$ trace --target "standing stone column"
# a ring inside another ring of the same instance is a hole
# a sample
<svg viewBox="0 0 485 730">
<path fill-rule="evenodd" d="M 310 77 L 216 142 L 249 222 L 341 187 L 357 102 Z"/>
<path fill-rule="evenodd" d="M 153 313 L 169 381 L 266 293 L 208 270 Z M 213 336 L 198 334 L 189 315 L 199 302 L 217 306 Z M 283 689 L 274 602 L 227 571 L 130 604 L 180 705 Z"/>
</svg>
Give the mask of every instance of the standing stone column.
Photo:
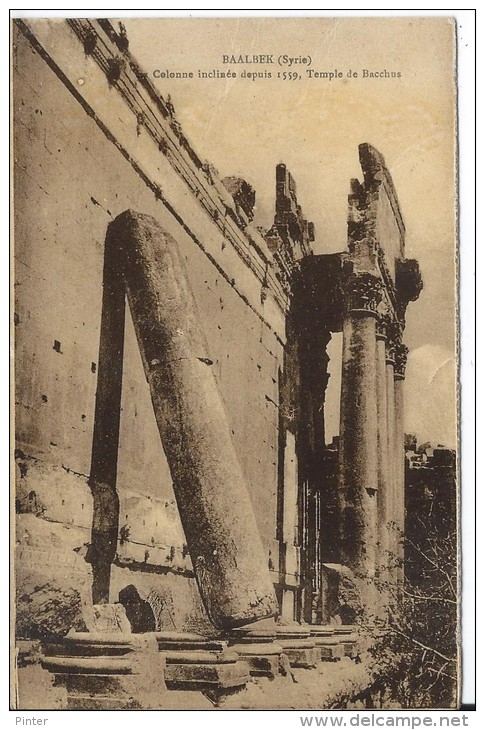
<svg viewBox="0 0 485 730">
<path fill-rule="evenodd" d="M 388 578 L 387 572 L 389 548 L 389 503 L 390 495 L 389 460 L 388 424 L 386 353 L 387 331 L 385 321 L 380 317 L 377 323 L 376 344 L 376 378 L 377 400 L 377 417 L 378 465 L 378 491 L 377 495 L 378 505 L 378 564 L 381 578 L 385 580 Z"/>
<path fill-rule="evenodd" d="M 378 441 L 376 377 L 376 332 L 377 306 L 381 297 L 381 282 L 377 277 L 367 273 L 352 274 L 347 283 L 347 312 L 344 318 L 339 453 L 339 494 L 341 562 L 353 570 L 355 577 L 373 579 L 375 575 L 377 538 Z"/>
<path fill-rule="evenodd" d="M 394 364 L 395 362 L 395 345 L 388 327 L 388 338 L 385 346 L 386 356 L 386 390 L 387 424 L 388 464 L 388 488 L 386 506 L 385 522 L 388 534 L 388 551 L 387 558 L 389 562 L 389 567 L 394 573 L 394 568 L 397 550 L 397 541 L 395 505 L 396 500 L 395 491 L 396 466 L 395 453 L 395 441 L 396 437 L 395 416 Z"/>
<path fill-rule="evenodd" d="M 170 468 L 175 496 L 202 599 L 213 624 L 220 628 L 230 628 L 277 614 L 276 598 L 250 498 L 234 447 L 222 400 L 217 385 L 194 300 L 177 244 L 151 216 L 125 211 L 109 227 L 107 242 L 117 252 L 163 448 Z"/>
<path fill-rule="evenodd" d="M 404 572 L 403 564 L 404 558 L 404 548 L 402 539 L 404 535 L 405 517 L 405 467 L 403 409 L 403 385 L 408 349 L 404 344 L 398 343 L 396 347 L 395 357 L 394 374 L 395 418 L 395 517 L 397 537 L 397 555 L 400 565 L 397 574 L 398 583 L 402 583 Z"/>
</svg>

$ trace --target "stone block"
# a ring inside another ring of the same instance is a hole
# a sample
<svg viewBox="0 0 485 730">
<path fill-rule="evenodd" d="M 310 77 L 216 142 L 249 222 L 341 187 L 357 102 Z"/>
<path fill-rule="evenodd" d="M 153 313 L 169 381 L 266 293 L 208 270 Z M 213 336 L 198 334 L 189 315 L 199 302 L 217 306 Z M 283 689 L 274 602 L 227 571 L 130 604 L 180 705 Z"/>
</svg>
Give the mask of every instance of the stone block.
<svg viewBox="0 0 485 730">
<path fill-rule="evenodd" d="M 116 633 L 127 634 L 131 633 L 130 623 L 127 618 L 125 608 L 120 604 L 96 604 L 84 610 L 84 617 L 87 628 L 91 634 L 102 633 Z"/>
<path fill-rule="evenodd" d="M 165 673 L 166 684 L 168 689 L 214 691 L 218 702 L 225 692 L 243 688 L 249 679 L 249 667 L 245 661 L 241 661 L 237 652 L 228 649 L 227 641 L 216 638 L 207 638 L 201 635 L 179 632 L 170 632 L 156 632 L 155 636 L 160 653 L 165 659 L 166 664 Z"/>
<path fill-rule="evenodd" d="M 322 566 L 321 578 L 322 578 L 325 611 L 323 619 L 327 622 L 342 622 L 347 626 L 363 613 L 362 587 L 350 569 L 344 565 L 333 563 L 327 563 Z"/>
<path fill-rule="evenodd" d="M 215 660 L 202 663 L 202 656 L 197 662 L 188 663 L 185 657 L 171 657 L 167 664 L 166 677 L 166 684 L 169 689 L 192 690 L 200 690 L 213 689 L 224 690 L 244 687 L 249 679 L 247 662 L 237 660 L 237 655 L 233 654 L 230 661 L 223 662 Z"/>
<path fill-rule="evenodd" d="M 304 625 L 293 623 L 295 624 L 279 625 L 276 627 L 277 639 L 289 661 L 290 666 L 294 668 L 303 668 L 308 669 L 316 667 L 320 661 L 320 652 L 310 634 L 310 627 Z"/>
</svg>

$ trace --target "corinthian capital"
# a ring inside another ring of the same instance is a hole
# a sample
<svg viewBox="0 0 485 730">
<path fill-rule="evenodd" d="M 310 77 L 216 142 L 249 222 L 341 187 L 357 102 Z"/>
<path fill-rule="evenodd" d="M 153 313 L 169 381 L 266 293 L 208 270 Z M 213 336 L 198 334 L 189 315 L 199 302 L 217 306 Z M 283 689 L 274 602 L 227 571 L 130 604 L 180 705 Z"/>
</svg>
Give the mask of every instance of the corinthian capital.
<svg viewBox="0 0 485 730">
<path fill-rule="evenodd" d="M 385 303 L 381 303 L 378 310 L 378 316 L 376 324 L 376 332 L 377 338 L 383 340 L 387 340 L 389 336 L 389 330 L 392 324 L 392 317 L 389 308 Z"/>
<path fill-rule="evenodd" d="M 387 339 L 386 344 L 386 359 L 388 363 L 395 363 L 396 353 L 400 345 L 402 336 L 401 329 L 397 321 L 390 316 L 387 316 L 385 323 Z"/>
<path fill-rule="evenodd" d="M 396 379 L 404 379 L 405 375 L 405 370 L 407 362 L 407 356 L 409 351 L 407 346 L 400 342 L 396 345 L 395 352 L 395 356 L 394 373 Z"/>
<path fill-rule="evenodd" d="M 345 293 L 348 311 L 363 311 L 372 313 L 377 316 L 377 309 L 383 295 L 383 285 L 379 277 L 369 273 L 352 273 L 345 283 Z"/>
</svg>

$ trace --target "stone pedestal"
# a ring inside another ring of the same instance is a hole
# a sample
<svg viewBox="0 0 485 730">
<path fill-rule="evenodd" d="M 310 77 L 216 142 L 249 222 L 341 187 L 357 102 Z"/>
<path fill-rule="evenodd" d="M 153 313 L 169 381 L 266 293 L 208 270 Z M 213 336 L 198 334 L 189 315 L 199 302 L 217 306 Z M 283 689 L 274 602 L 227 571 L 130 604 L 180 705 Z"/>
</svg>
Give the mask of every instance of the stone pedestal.
<svg viewBox="0 0 485 730">
<path fill-rule="evenodd" d="M 251 676 L 274 678 L 281 674 L 286 674 L 287 670 L 286 665 L 287 661 L 281 644 L 277 642 L 276 629 L 265 629 L 254 627 L 241 627 L 230 632 L 227 636 L 230 649 L 238 654 L 240 658 L 248 663 Z"/>
<path fill-rule="evenodd" d="M 344 645 L 335 632 L 335 626 L 331 625 L 316 625 L 311 627 L 311 636 L 316 646 L 320 652 L 320 657 L 321 661 L 339 661 L 344 655 Z"/>
<path fill-rule="evenodd" d="M 166 664 L 165 679 L 167 688 L 179 690 L 199 690 L 208 693 L 220 700 L 224 695 L 244 688 L 249 678 L 249 666 L 234 650 L 228 648 L 228 642 L 224 640 L 207 638 L 200 635 L 180 632 L 162 632 L 155 632 L 159 652 L 164 658 Z"/>
<path fill-rule="evenodd" d="M 288 658 L 291 668 L 300 668 L 309 669 L 314 668 L 320 663 L 320 650 L 316 647 L 315 642 L 311 636 L 310 631 L 310 627 L 297 624 L 276 626 L 277 642 L 283 649 L 284 653 Z"/>
<path fill-rule="evenodd" d="M 343 647 L 343 655 L 352 658 L 357 657 L 358 651 L 358 635 L 356 627 L 352 625 L 337 625 L 333 627 L 335 635 Z"/>
<path fill-rule="evenodd" d="M 267 562 L 249 494 L 233 443 L 223 404 L 214 375 L 213 364 L 200 324 L 200 319 L 177 243 L 152 217 L 125 210 L 109 227 L 106 245 L 113 248 L 118 256 L 162 444 L 169 465 L 178 507 L 201 596 L 210 619 L 217 628 L 228 629 L 277 614 L 277 604 Z"/>
<path fill-rule="evenodd" d="M 160 696 L 165 692 L 164 671 L 164 658 L 159 654 L 154 635 L 142 635 L 87 632 L 83 633 L 71 631 L 63 641 L 55 645 L 47 645 L 42 663 L 43 668 L 54 674 L 56 685 L 64 687 L 67 694 L 67 709 L 80 710 L 91 710 L 140 709 L 159 708 L 163 702 Z"/>
</svg>

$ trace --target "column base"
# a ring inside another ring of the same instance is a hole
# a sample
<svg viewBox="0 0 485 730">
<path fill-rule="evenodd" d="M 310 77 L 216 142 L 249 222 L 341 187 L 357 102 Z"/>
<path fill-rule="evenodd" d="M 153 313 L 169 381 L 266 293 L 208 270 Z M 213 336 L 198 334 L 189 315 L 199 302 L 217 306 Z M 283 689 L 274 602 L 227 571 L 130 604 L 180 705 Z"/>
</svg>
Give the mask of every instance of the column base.
<svg viewBox="0 0 485 730">
<path fill-rule="evenodd" d="M 236 652 L 241 660 L 245 660 L 249 666 L 249 672 L 251 676 L 260 677 L 276 678 L 279 674 L 288 674 L 288 661 L 284 654 L 283 648 L 276 640 L 276 632 L 274 628 L 263 629 L 249 626 L 231 631 L 227 636 L 231 651 Z"/>
<path fill-rule="evenodd" d="M 337 625 L 333 627 L 334 632 L 342 644 L 345 656 L 352 658 L 358 657 L 358 634 L 355 626 L 351 625 Z"/>
<path fill-rule="evenodd" d="M 345 656 L 344 647 L 340 639 L 335 632 L 335 627 L 332 625 L 315 625 L 311 627 L 311 635 L 316 645 L 320 651 L 320 661 L 338 661 Z"/>
<path fill-rule="evenodd" d="M 290 667 L 308 669 L 315 668 L 320 662 L 320 652 L 310 634 L 310 627 L 298 624 L 276 626 L 276 631 L 278 644 L 283 648 L 284 653 L 288 658 Z"/>
<path fill-rule="evenodd" d="M 159 654 L 157 645 L 153 635 L 115 634 L 71 631 L 61 643 L 46 646 L 41 664 L 43 668 L 55 675 L 55 685 L 66 690 L 66 709 L 78 710 L 115 709 L 149 709 L 152 705 L 153 697 L 157 697 L 165 691 L 164 672 L 164 658 Z"/>
<path fill-rule="evenodd" d="M 249 671 L 248 664 L 240 659 L 238 654 L 232 650 L 228 650 L 228 641 L 217 639 L 208 639 L 200 635 L 181 632 L 155 632 L 159 652 L 166 661 L 165 676 L 166 688 L 178 690 L 198 690 L 211 695 L 211 701 L 220 700 L 224 694 L 231 693 L 243 689 L 249 680 Z"/>
</svg>

